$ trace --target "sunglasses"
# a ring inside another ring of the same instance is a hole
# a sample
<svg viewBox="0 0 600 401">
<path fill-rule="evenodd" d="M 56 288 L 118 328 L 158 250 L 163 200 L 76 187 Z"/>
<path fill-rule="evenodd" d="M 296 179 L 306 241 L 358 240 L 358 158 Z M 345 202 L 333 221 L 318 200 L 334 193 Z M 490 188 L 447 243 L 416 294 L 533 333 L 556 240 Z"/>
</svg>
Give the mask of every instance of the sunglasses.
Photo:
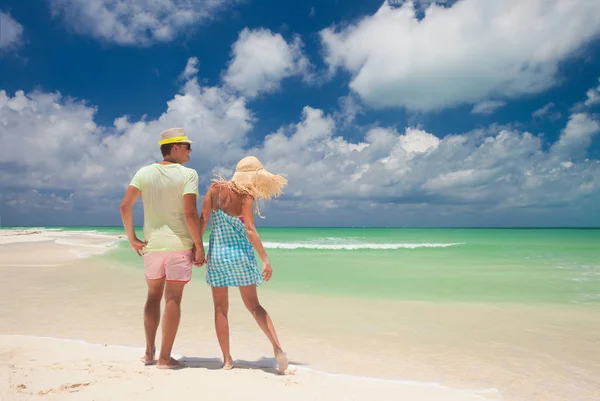
<svg viewBox="0 0 600 401">
<path fill-rule="evenodd" d="M 186 147 L 187 150 L 190 150 L 191 148 L 191 144 L 187 143 L 176 143 L 175 145 L 183 146 Z"/>
</svg>

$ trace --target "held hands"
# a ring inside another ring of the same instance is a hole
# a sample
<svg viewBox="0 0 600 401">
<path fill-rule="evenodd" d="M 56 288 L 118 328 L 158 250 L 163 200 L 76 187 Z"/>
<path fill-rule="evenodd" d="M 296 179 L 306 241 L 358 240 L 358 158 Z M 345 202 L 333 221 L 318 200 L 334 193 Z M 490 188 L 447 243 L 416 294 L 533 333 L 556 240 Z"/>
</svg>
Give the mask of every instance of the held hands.
<svg viewBox="0 0 600 401">
<path fill-rule="evenodd" d="M 139 240 L 137 237 L 133 240 L 129 240 L 130 245 L 133 249 L 138 255 L 139 256 L 143 256 L 143 248 L 147 245 L 147 241 L 143 241 Z"/>
<path fill-rule="evenodd" d="M 263 260 L 263 265 L 262 276 L 264 280 L 268 282 L 271 278 L 272 274 L 272 268 L 269 260 L 268 259 L 264 261 Z"/>
<path fill-rule="evenodd" d="M 205 251 L 203 247 L 199 247 L 199 248 L 194 245 L 193 249 L 192 250 L 194 255 L 194 259 L 193 264 L 198 267 L 200 267 L 206 263 L 205 256 Z"/>
</svg>

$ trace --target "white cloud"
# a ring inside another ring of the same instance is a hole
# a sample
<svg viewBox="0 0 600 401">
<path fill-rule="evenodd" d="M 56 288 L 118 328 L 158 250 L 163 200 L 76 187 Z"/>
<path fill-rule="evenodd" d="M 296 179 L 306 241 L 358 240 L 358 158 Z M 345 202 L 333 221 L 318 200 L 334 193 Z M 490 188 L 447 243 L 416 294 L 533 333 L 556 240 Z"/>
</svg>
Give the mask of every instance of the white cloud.
<svg viewBox="0 0 600 401">
<path fill-rule="evenodd" d="M 600 84 L 596 87 L 592 87 L 586 92 L 586 96 L 585 100 L 576 103 L 568 110 L 573 114 L 585 112 L 599 104 L 600 104 Z"/>
<path fill-rule="evenodd" d="M 584 103 L 585 106 L 589 107 L 594 106 L 600 104 L 600 85 L 597 86 L 597 87 L 589 89 L 586 94 L 586 99 Z"/>
<path fill-rule="evenodd" d="M 542 107 L 543 108 L 538 109 L 532 113 L 532 117 L 538 119 L 559 120 L 562 116 L 562 114 L 556 110 L 556 106 L 553 102 L 549 102 L 549 103 Z"/>
<path fill-rule="evenodd" d="M 467 209 L 475 207 L 480 209 L 563 206 L 593 195 L 600 199 L 600 163 L 584 159 L 587 141 L 598 121 L 582 116 L 573 116 L 555 148 L 545 152 L 542 139 L 528 132 L 493 128 L 439 138 L 422 130 L 410 128 L 400 133 L 390 128 L 380 127 L 369 130 L 362 142 L 352 143 L 335 134 L 336 127 L 332 116 L 327 116 L 321 110 L 305 107 L 301 122 L 281 129 L 265 138 L 264 144 L 249 151 L 267 161 L 269 170 L 287 173 L 290 181 L 287 199 L 308 202 L 334 201 L 347 207 L 360 208 L 365 205 L 404 204 L 422 204 L 431 213 L 435 212 L 436 205 L 462 205 Z"/>
<path fill-rule="evenodd" d="M 47 189 L 74 192 L 81 196 L 121 191 L 128 182 L 133 172 L 141 166 L 161 158 L 157 142 L 159 132 L 168 127 L 183 126 L 195 142 L 192 165 L 205 174 L 218 163 L 228 163 L 239 157 L 246 142 L 246 133 L 252 128 L 253 118 L 245 104 L 245 100 L 218 87 L 201 87 L 195 78 L 190 78 L 185 84 L 181 92 L 168 102 L 166 111 L 155 120 L 130 121 L 127 116 L 116 119 L 113 126 L 99 126 L 94 122 L 95 108 L 62 96 L 58 93 L 34 92 L 27 94 L 20 90 L 12 97 L 0 90 L 0 165 L 4 166 L 0 182 L 0 187 Z"/>
<path fill-rule="evenodd" d="M 507 104 L 503 101 L 485 100 L 478 103 L 474 106 L 471 112 L 475 114 L 487 114 L 485 115 L 493 114 L 497 109 Z"/>
<path fill-rule="evenodd" d="M 357 115 L 361 115 L 365 114 L 364 110 L 357 99 L 350 95 L 351 96 L 344 96 L 338 99 L 339 106 L 339 110 L 334 114 L 334 118 L 341 123 L 343 127 L 350 125 L 355 119 Z"/>
<path fill-rule="evenodd" d="M 146 46 L 159 42 L 169 42 L 173 40 L 179 35 L 192 29 L 199 23 L 212 19 L 215 13 L 234 0 L 213 0 L 201 1 L 179 0 L 49 0 L 52 13 L 56 16 L 62 16 L 66 25 L 80 34 L 88 35 L 101 40 L 121 45 Z"/>
<path fill-rule="evenodd" d="M 301 75 L 310 80 L 309 70 L 310 63 L 303 53 L 301 39 L 297 36 L 289 43 L 278 33 L 273 33 L 267 29 L 250 30 L 246 28 L 240 32 L 238 40 L 232 46 L 232 58 L 223 77 L 224 82 L 248 97 L 254 97 L 263 92 L 272 92 L 279 89 L 281 80 L 296 75 Z"/>
<path fill-rule="evenodd" d="M 306 105 L 298 122 L 285 126 L 266 136 L 262 142 L 249 149 L 248 138 L 255 121 L 243 98 L 221 87 L 201 87 L 191 73 L 196 62 L 191 58 L 187 64 L 190 75 L 179 93 L 167 103 L 166 111 L 155 120 L 132 121 L 126 116 L 116 119 L 112 126 L 100 126 L 94 122 L 96 109 L 57 93 L 17 92 L 13 97 L 0 90 L 0 164 L 4 173 L 0 176 L 0 202 L 12 210 L 20 210 L 25 216 L 34 204 L 47 211 L 82 213 L 91 210 L 97 214 L 115 216 L 125 187 L 138 167 L 160 159 L 156 136 L 163 128 L 183 125 L 194 141 L 191 166 L 198 170 L 204 188 L 217 170 L 229 176 L 240 157 L 250 154 L 257 155 L 269 171 L 287 174 L 289 181 L 284 197 L 261 207 L 267 216 L 290 216 L 314 224 L 345 215 L 355 223 L 360 216 L 377 216 L 379 208 L 386 210 L 386 220 L 379 223 L 398 224 L 397 213 L 411 211 L 409 218 L 416 224 L 443 214 L 449 223 L 463 221 L 474 212 L 506 217 L 520 208 L 540 209 L 559 206 L 586 205 L 593 208 L 600 204 L 600 162 L 586 159 L 586 153 L 594 135 L 600 131 L 600 123 L 594 115 L 582 113 L 572 115 L 558 141 L 547 150 L 542 137 L 516 129 L 496 126 L 441 138 L 425 130 L 409 127 L 399 131 L 391 127 L 372 126 L 361 140 L 351 142 L 340 135 L 344 120 Z"/>
<path fill-rule="evenodd" d="M 408 109 L 429 111 L 464 104 L 473 104 L 489 98 L 510 98 L 543 91 L 555 85 L 559 78 L 558 65 L 599 35 L 600 29 L 596 16 L 600 14 L 600 2 L 584 0 L 511 0 L 499 1 L 477 0 L 462 0 L 447 8 L 432 4 L 421 21 L 417 19 L 413 4 L 408 2 L 399 7 L 391 7 L 386 3 L 373 15 L 343 28 L 330 27 L 321 31 L 321 38 L 325 53 L 325 59 L 332 72 L 341 67 L 351 73 L 350 89 L 358 94 L 368 104 L 375 107 L 404 107 Z"/>
<path fill-rule="evenodd" d="M 16 21 L 8 14 L 0 12 L 0 52 L 10 49 L 14 48 L 20 44 L 22 40 L 23 26 Z"/>
<path fill-rule="evenodd" d="M 449 5 L 457 0 L 386 0 L 387 4 L 391 6 L 400 6 L 406 3 L 412 3 L 416 9 L 425 10 L 433 4 L 440 5 Z"/>
<path fill-rule="evenodd" d="M 600 132 L 600 122 L 586 113 L 578 113 L 570 116 L 570 118 L 558 141 L 553 145 L 552 150 L 556 154 L 560 155 L 563 160 L 569 160 L 578 158 L 583 159 L 586 151 L 592 141 L 593 136 Z"/>
<path fill-rule="evenodd" d="M 192 57 L 190 58 L 189 58 L 185 68 L 183 72 L 180 77 L 182 79 L 186 81 L 187 81 L 193 78 L 198 74 L 199 70 L 198 66 L 199 62 L 198 58 L 196 57 Z"/>
</svg>

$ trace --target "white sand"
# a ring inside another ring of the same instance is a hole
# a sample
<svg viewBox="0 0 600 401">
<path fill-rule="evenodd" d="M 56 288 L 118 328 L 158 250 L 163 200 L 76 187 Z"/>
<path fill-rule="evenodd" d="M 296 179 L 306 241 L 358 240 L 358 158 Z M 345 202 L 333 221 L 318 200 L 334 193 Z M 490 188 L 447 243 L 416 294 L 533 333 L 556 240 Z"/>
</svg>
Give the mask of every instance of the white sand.
<svg viewBox="0 0 600 401">
<path fill-rule="evenodd" d="M 144 367 L 138 360 L 142 349 L 87 344 L 70 341 L 20 336 L 0 336 L 0 347 L 3 351 L 3 364 L 8 364 L 8 379 L 1 381 L 7 384 L 6 400 L 83 400 L 87 401 L 118 400 L 186 400 L 190 399 L 215 400 L 323 400 L 412 400 L 435 401 L 470 401 L 483 400 L 478 396 L 440 387 L 324 374 L 305 369 L 296 371 L 295 374 L 278 375 L 273 368 L 239 363 L 233 371 L 220 370 L 220 361 L 212 359 L 190 358 L 184 360 L 187 368 L 175 371 L 160 370 L 153 367 Z"/>
</svg>

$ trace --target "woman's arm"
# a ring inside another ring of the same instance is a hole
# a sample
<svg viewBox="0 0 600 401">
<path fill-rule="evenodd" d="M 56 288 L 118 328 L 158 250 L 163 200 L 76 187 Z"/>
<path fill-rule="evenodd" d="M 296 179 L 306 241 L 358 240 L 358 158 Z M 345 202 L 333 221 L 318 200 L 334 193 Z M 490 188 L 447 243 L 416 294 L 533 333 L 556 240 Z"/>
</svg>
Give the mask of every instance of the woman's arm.
<svg viewBox="0 0 600 401">
<path fill-rule="evenodd" d="M 212 191 L 214 187 L 214 184 L 210 186 L 205 195 L 203 201 L 202 209 L 200 219 L 201 223 L 200 233 L 202 237 L 208 225 L 209 220 L 212 209 Z"/>
<path fill-rule="evenodd" d="M 271 278 L 272 270 L 267 254 L 264 248 L 254 224 L 253 205 L 254 199 L 248 195 L 243 199 L 242 208 L 242 216 L 248 238 L 259 255 L 263 263 L 263 270 L 262 275 L 266 282 Z"/>
</svg>

